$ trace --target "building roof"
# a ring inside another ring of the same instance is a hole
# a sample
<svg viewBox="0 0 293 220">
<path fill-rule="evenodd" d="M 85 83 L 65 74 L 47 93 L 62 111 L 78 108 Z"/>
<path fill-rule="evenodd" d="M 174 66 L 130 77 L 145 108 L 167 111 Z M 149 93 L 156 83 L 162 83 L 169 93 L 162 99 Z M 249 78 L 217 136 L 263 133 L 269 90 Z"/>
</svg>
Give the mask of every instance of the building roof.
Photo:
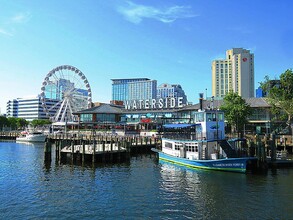
<svg viewBox="0 0 293 220">
<path fill-rule="evenodd" d="M 252 97 L 254 98 L 245 98 L 246 103 L 250 105 L 250 107 L 255 108 L 269 108 L 272 106 L 262 97 L 263 98 L 258 98 Z M 209 100 L 203 100 L 202 107 L 204 109 L 219 109 L 222 104 L 223 104 L 223 100 L 214 100 L 213 103 Z M 181 109 L 180 111 L 191 110 L 196 110 L 200 109 L 200 103 L 199 103 L 192 105 L 188 105 Z"/>
<path fill-rule="evenodd" d="M 124 106 L 115 105 L 111 104 L 102 104 L 102 105 L 87 109 L 77 112 L 77 114 L 90 114 L 95 113 L 104 114 L 119 114 L 123 113 L 124 107 Z"/>
<path fill-rule="evenodd" d="M 113 81 L 127 80 L 140 81 L 146 81 L 151 79 L 148 78 L 121 78 L 117 79 L 110 79 Z"/>
<path fill-rule="evenodd" d="M 266 100 L 266 99 L 262 97 L 260 98 L 247 98 L 245 99 L 247 104 L 248 104 L 253 108 L 258 108 L 263 107 L 270 108 L 271 106 Z"/>
</svg>

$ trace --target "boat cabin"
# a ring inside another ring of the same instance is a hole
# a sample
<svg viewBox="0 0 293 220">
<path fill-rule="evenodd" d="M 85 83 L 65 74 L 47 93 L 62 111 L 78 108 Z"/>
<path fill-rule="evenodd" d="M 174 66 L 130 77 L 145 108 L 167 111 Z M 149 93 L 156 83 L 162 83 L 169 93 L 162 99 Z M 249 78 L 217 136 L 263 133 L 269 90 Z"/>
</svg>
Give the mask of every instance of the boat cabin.
<svg viewBox="0 0 293 220">
<path fill-rule="evenodd" d="M 173 156 L 195 160 L 224 158 L 228 156 L 220 145 L 220 143 L 226 142 L 225 137 L 225 133 L 224 112 L 217 110 L 202 110 L 197 112 L 193 113 L 192 118 L 194 123 L 182 124 L 167 124 L 163 125 L 162 144 L 162 152 L 166 153 Z"/>
<path fill-rule="evenodd" d="M 183 123 L 167 124 L 163 125 L 163 137 L 167 137 L 182 140 L 202 140 L 211 141 L 225 139 L 225 131 L 224 112 L 217 110 L 207 110 L 203 111 L 200 111 L 193 113 L 191 121 L 194 123 Z"/>
</svg>

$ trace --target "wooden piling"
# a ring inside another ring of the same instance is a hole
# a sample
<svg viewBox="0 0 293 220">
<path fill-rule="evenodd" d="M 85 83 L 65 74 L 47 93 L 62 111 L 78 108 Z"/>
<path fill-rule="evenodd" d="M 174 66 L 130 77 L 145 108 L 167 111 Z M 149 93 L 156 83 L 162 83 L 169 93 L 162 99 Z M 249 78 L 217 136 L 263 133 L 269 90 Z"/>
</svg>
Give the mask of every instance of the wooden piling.
<svg viewBox="0 0 293 220">
<path fill-rule="evenodd" d="M 74 141 L 71 141 L 71 161 L 74 162 L 74 152 L 75 154 L 74 149 Z"/>
<path fill-rule="evenodd" d="M 93 151 L 92 158 L 92 162 L 95 163 L 95 158 L 96 160 L 95 156 L 96 158 L 96 153 L 95 155 L 96 151 L 96 140 L 94 137 L 93 142 Z"/>
<path fill-rule="evenodd" d="M 59 160 L 59 149 L 60 145 L 59 147 L 59 142 L 56 142 L 55 145 L 55 154 L 56 160 Z"/>
<path fill-rule="evenodd" d="M 271 134 L 271 139 L 270 143 L 271 155 L 270 154 L 271 158 L 272 166 L 275 167 L 276 167 L 276 145 L 275 138 L 275 134 Z"/>
<path fill-rule="evenodd" d="M 86 142 L 82 141 L 82 161 L 83 165 L 85 161 L 85 143 Z"/>
<path fill-rule="evenodd" d="M 46 141 L 48 142 L 45 142 L 44 152 L 45 156 L 45 162 L 51 162 L 51 153 L 52 145 L 50 141 Z"/>
<path fill-rule="evenodd" d="M 105 141 L 101 141 L 102 145 L 102 152 L 103 150 L 102 159 L 103 164 L 106 160 L 106 156 L 105 147 Z"/>
<path fill-rule="evenodd" d="M 257 154 L 258 162 L 257 161 L 257 166 L 259 171 L 266 171 L 268 167 L 267 165 L 265 152 L 264 147 L 260 139 L 259 135 L 256 135 Z"/>
</svg>

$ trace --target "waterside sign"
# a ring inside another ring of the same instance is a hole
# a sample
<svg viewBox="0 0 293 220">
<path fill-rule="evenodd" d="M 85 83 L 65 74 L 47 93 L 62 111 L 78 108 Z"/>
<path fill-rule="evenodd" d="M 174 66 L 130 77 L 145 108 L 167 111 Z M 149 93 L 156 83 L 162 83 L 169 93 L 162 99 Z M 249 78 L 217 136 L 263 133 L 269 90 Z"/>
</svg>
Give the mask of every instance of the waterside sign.
<svg viewBox="0 0 293 220">
<path fill-rule="evenodd" d="M 179 108 L 183 107 L 183 97 L 180 97 L 176 98 L 166 98 L 141 100 L 133 100 L 125 101 L 125 109 L 131 110 L 146 109 L 160 109 Z"/>
</svg>

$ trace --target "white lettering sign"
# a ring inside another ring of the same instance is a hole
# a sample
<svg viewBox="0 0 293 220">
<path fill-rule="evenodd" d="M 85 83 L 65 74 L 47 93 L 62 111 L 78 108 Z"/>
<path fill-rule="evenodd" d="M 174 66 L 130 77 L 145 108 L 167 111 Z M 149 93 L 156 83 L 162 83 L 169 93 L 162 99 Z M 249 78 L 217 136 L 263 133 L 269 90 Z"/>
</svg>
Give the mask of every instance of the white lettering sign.
<svg viewBox="0 0 293 220">
<path fill-rule="evenodd" d="M 183 107 L 183 97 L 179 97 L 177 98 L 169 98 L 161 99 L 163 98 L 157 99 L 138 100 L 129 100 L 125 101 L 125 109 L 130 109 L 128 110 L 134 109 L 132 110 L 141 109 L 154 109 L 173 108 L 179 108 Z"/>
</svg>

